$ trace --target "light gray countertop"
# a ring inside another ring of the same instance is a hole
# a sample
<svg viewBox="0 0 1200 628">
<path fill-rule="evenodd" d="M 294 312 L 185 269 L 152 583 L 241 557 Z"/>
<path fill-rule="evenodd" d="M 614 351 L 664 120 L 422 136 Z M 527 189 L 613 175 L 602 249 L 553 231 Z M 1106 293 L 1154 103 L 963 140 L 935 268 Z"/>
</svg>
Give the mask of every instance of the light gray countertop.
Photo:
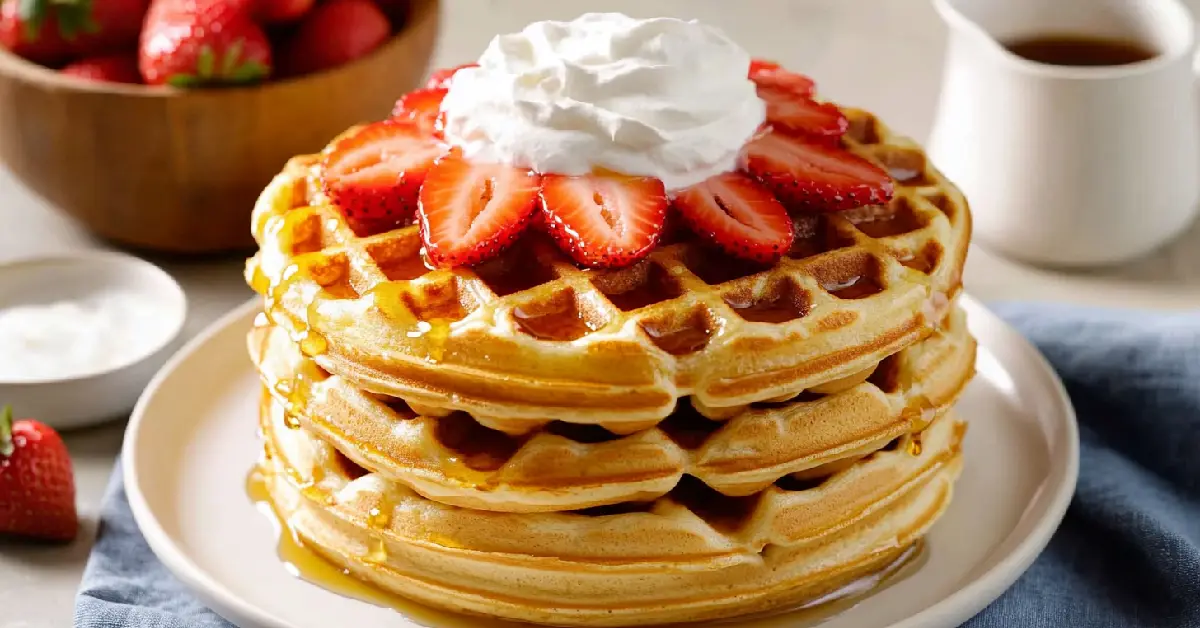
<svg viewBox="0 0 1200 628">
<path fill-rule="evenodd" d="M 607 0 L 602 7 L 643 17 L 666 15 L 697 18 L 721 27 L 755 55 L 775 59 L 813 74 L 827 98 L 875 111 L 894 128 L 923 142 L 930 126 L 941 73 L 944 28 L 925 0 L 760 0 L 738 3 L 721 0 Z M 1023 299 L 1153 308 L 1200 308 L 1200 229 L 1198 225 L 1180 240 L 1144 260 L 1108 270 L 1066 274 L 1018 265 L 977 246 L 972 250 L 965 280 L 968 291 L 985 300 Z M 66 435 L 76 467 L 80 508 L 86 531 L 72 546 L 61 548 L 0 543 L 0 628 L 55 628 L 71 625 L 73 598 L 94 534 L 100 500 L 120 444 L 124 424 L 113 424 Z M 495 32 L 517 30 L 530 21 L 549 18 L 569 19 L 602 3 L 579 0 L 446 0 L 442 39 L 434 63 L 439 67 L 459 64 L 477 56 Z M 0 262 L 26 256 L 102 246 L 52 208 L 30 194 L 5 171 L 0 175 Z M 241 258 L 190 262 L 156 260 L 185 285 L 191 305 L 186 335 L 194 334 L 222 313 L 252 296 L 241 280 Z"/>
</svg>

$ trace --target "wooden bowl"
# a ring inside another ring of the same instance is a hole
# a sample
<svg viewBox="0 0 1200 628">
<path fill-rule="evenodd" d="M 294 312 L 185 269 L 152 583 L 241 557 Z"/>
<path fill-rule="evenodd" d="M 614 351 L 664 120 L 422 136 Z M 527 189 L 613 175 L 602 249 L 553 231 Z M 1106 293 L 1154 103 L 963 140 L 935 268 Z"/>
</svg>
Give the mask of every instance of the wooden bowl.
<svg viewBox="0 0 1200 628">
<path fill-rule="evenodd" d="M 249 218 L 256 197 L 291 156 L 320 151 L 332 138 L 354 124 L 385 118 L 399 96 L 417 86 L 426 74 L 439 29 L 439 0 L 413 0 L 404 29 L 372 55 L 323 73 L 251 87 L 192 90 L 100 83 L 65 76 L 0 50 L 0 161 L 32 190 L 101 237 L 122 245 L 158 252 L 190 254 L 242 250 L 251 246 Z"/>
</svg>

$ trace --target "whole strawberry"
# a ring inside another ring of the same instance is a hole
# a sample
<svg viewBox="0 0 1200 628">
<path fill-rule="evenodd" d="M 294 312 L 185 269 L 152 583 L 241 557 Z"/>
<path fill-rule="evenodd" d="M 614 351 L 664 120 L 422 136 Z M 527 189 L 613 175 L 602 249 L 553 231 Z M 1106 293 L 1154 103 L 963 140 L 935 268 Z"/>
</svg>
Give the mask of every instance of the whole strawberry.
<svg viewBox="0 0 1200 628">
<path fill-rule="evenodd" d="M 84 58 L 65 66 L 60 73 L 97 81 L 138 84 L 142 82 L 138 67 L 137 58 L 131 54 L 118 54 Z"/>
<path fill-rule="evenodd" d="M 42 64 L 53 64 L 72 58 L 95 55 L 133 48 L 136 44 L 150 0 L 0 0 L 0 45 L 25 58 Z"/>
<path fill-rule="evenodd" d="M 139 49 L 139 68 L 146 83 L 150 85 L 167 84 L 180 87 L 191 87 L 208 85 L 253 83 L 268 78 L 272 69 L 272 53 L 266 33 L 252 20 L 248 2 L 236 0 L 154 0 L 146 17 Z"/>
<path fill-rule="evenodd" d="M 316 0 L 253 0 L 252 11 L 255 19 L 261 23 L 273 24 L 291 22 L 297 20 L 302 17 L 313 8 Z"/>
<path fill-rule="evenodd" d="M 345 64 L 371 53 L 388 40 L 391 34 L 391 25 L 386 15 L 370 0 L 329 0 L 318 5 L 304 18 L 289 45 L 283 62 L 288 75 L 299 75 L 317 72 Z"/>
<path fill-rule="evenodd" d="M 5 407 L 0 410 L 0 533 L 56 541 L 69 541 L 74 539 L 78 530 L 78 520 L 75 502 L 75 489 L 72 465 L 68 452 L 62 440 L 54 430 L 39 422 L 31 420 L 12 421 L 11 408 Z"/>
</svg>

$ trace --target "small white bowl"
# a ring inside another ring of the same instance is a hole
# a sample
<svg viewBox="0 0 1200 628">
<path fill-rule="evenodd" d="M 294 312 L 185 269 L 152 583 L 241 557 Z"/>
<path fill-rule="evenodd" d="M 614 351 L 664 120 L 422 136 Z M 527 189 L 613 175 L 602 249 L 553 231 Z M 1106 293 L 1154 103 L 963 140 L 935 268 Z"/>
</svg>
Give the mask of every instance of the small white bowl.
<svg viewBox="0 0 1200 628">
<path fill-rule="evenodd" d="M 153 337 L 140 338 L 128 354 L 112 360 L 107 368 L 81 369 L 64 366 L 64 376 L 13 379 L 0 372 L 0 405 L 11 405 L 16 416 L 37 419 L 59 430 L 76 428 L 120 418 L 131 410 L 145 386 L 173 351 L 187 317 L 187 301 L 183 290 L 171 276 L 156 266 L 139 258 L 118 253 L 96 251 L 20 260 L 0 265 L 0 311 L 17 306 L 41 305 L 84 298 L 110 291 L 131 295 L 156 318 L 162 316 L 161 323 L 146 327 L 146 333 Z M 0 356 L 0 360 L 19 360 L 20 356 Z"/>
</svg>

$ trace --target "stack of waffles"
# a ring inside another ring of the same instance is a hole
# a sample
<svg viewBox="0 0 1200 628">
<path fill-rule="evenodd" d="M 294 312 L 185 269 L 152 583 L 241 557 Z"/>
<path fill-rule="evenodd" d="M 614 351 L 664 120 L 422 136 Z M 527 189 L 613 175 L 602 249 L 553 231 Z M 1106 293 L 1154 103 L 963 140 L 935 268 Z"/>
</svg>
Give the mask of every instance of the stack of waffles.
<svg viewBox="0 0 1200 628">
<path fill-rule="evenodd" d="M 265 306 L 247 344 L 263 380 L 261 466 L 273 504 L 299 541 L 358 578 L 421 603 L 470 614 L 557 625 L 634 625 L 714 619 L 800 606 L 893 564 L 914 546 L 946 508 L 958 473 L 965 425 L 951 408 L 974 372 L 975 345 L 956 302 L 970 231 L 968 205 L 911 141 L 896 135 L 867 111 L 842 108 L 850 124 L 842 144 L 890 173 L 896 192 L 886 204 L 795 217 L 796 240 L 782 260 L 767 266 L 737 261 L 680 232 L 667 236 L 646 258 L 621 269 L 583 269 L 533 230 L 498 256 L 475 266 L 431 270 L 423 263 L 418 225 L 359 237 L 321 189 L 318 155 L 295 158 L 264 192 L 252 218 L 259 250 L 246 269 Z"/>
</svg>

